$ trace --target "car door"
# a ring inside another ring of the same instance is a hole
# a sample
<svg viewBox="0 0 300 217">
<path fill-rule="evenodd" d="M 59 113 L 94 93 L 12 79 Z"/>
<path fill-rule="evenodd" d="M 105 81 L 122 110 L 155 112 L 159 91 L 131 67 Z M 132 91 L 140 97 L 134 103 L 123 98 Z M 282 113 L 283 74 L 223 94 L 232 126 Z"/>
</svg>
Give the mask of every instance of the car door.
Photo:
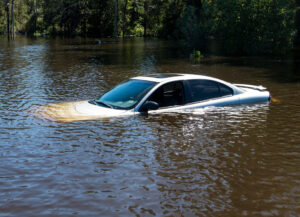
<svg viewBox="0 0 300 217">
<path fill-rule="evenodd" d="M 195 108 L 209 106 L 222 106 L 239 104 L 239 97 L 234 94 L 233 89 L 224 84 L 216 81 L 201 79 L 194 79 L 185 81 L 186 86 L 188 94 L 187 96 L 185 109 L 190 108 Z"/>
<path fill-rule="evenodd" d="M 175 82 L 171 82 L 164 84 L 155 90 L 148 98 L 145 102 L 148 101 L 152 101 L 157 103 L 158 105 L 158 109 L 154 111 L 148 111 L 151 112 L 162 112 L 171 111 L 179 109 L 186 104 L 186 92 L 182 81 L 173 81 Z"/>
</svg>

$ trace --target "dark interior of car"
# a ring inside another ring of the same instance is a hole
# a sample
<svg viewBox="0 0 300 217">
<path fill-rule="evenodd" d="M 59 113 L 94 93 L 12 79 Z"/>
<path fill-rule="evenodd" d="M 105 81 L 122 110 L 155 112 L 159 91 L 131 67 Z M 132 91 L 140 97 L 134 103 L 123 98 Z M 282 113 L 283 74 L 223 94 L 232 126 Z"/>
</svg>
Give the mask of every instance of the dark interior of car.
<svg viewBox="0 0 300 217">
<path fill-rule="evenodd" d="M 149 101 L 153 101 L 158 103 L 159 105 L 159 107 L 168 107 L 178 105 L 182 105 L 184 102 L 184 91 L 183 86 L 181 82 L 174 82 L 164 85 L 156 90 L 149 99 Z"/>
</svg>

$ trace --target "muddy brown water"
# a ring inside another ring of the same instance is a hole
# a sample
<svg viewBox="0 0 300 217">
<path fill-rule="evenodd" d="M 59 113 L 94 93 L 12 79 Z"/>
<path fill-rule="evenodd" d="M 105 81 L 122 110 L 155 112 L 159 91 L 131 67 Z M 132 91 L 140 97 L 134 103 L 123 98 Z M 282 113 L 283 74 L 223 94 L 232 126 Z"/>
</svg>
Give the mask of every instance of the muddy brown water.
<svg viewBox="0 0 300 217">
<path fill-rule="evenodd" d="M 177 49 L 175 45 L 164 41 L 136 39 L 119 40 L 103 39 L 102 44 L 98 46 L 95 39 L 29 39 L 20 37 L 8 43 L 4 37 L 0 41 L 0 216 L 229 216 L 300 216 L 300 105 L 299 60 L 297 56 L 282 60 L 274 58 L 251 58 L 211 56 L 198 63 L 191 61 Z M 279 102 L 270 104 L 221 108 L 208 108 L 191 112 L 116 118 L 65 123 L 59 123 L 35 118 L 32 113 L 36 106 L 52 103 L 96 98 L 115 85 L 133 76 L 151 73 L 172 73 L 191 73 L 209 75 L 235 83 L 260 84 L 267 87 Z"/>
</svg>

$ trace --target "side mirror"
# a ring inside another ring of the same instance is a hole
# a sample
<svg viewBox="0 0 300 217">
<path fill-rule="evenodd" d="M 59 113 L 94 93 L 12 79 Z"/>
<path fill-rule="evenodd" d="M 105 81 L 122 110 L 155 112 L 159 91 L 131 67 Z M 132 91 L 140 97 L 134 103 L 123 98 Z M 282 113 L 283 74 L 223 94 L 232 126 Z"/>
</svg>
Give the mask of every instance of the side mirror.
<svg viewBox="0 0 300 217">
<path fill-rule="evenodd" d="M 141 105 L 140 112 L 146 113 L 150 110 L 157 110 L 159 108 L 159 104 L 153 101 L 149 101 L 145 102 L 142 106 Z"/>
</svg>

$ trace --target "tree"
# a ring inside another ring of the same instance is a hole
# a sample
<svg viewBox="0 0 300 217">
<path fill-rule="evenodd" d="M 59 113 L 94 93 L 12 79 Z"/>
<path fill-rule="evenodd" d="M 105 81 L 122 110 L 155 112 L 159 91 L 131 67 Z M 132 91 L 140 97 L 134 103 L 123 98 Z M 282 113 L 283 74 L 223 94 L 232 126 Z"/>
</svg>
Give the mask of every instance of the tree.
<svg viewBox="0 0 300 217">
<path fill-rule="evenodd" d="M 223 46 L 225 52 L 229 54 L 250 55 L 255 54 L 286 53 L 292 46 L 295 34 L 294 23 L 295 11 L 293 7 L 293 1 L 277 0 L 227 0 L 203 1 L 189 0 L 185 6 L 182 15 L 177 19 L 176 32 L 175 36 L 185 42 L 185 45 L 197 48 L 202 48 L 200 41 L 206 41 L 208 37 L 213 37 L 220 41 Z"/>
<path fill-rule="evenodd" d="M 78 35 L 100 37 L 113 36 L 117 37 L 121 29 L 122 35 L 135 35 L 155 36 L 182 41 L 184 46 L 203 50 L 208 38 L 214 38 L 221 42 L 226 52 L 232 54 L 284 53 L 292 47 L 296 32 L 296 25 L 298 30 L 297 40 L 300 41 L 300 0 L 247 0 L 128 0 L 25 0 L 19 1 L 11 0 L 3 0 L 0 6 L 0 33 L 6 33 L 11 36 L 16 32 L 27 32 L 28 34 L 45 33 L 56 35 L 74 36 Z"/>
<path fill-rule="evenodd" d="M 220 39 L 226 43 L 224 47 L 228 53 L 239 54 L 275 53 L 284 53 L 291 48 L 293 41 L 295 31 L 294 30 L 294 13 L 290 3 L 284 0 L 253 0 L 249 1 L 243 0 L 236 1 L 232 0 L 224 1 L 218 0 L 216 5 L 218 14 L 215 18 L 217 27 L 215 35 Z"/>
<path fill-rule="evenodd" d="M 125 0 L 123 8 L 123 12 L 122 25 L 122 34 L 123 38 L 125 37 L 126 33 L 127 18 L 126 20 L 127 10 L 128 0 Z"/>
<path fill-rule="evenodd" d="M 35 34 L 37 30 L 37 26 L 38 12 L 37 14 L 38 6 L 38 0 L 35 0 L 35 4 L 34 17 L 34 30 Z"/>
<path fill-rule="evenodd" d="M 183 14 L 184 9 L 186 5 L 182 0 L 178 0 L 174 1 L 170 1 L 168 4 L 164 4 L 164 12 L 162 16 L 162 26 L 159 30 L 159 36 L 165 38 L 181 39 L 180 30 L 178 28 L 177 23 Z"/>
<path fill-rule="evenodd" d="M 297 0 L 296 3 L 296 12 L 295 21 L 297 32 L 296 39 L 296 43 L 299 44 L 300 44 L 300 0 Z"/>
<path fill-rule="evenodd" d="M 7 33 L 9 39 L 10 36 L 10 23 L 9 8 L 9 0 L 6 1 L 5 11 L 6 9 L 7 23 Z"/>
<path fill-rule="evenodd" d="M 14 12 L 14 0 L 11 0 L 11 24 L 12 28 L 11 33 L 11 37 L 14 38 L 15 32 L 15 27 Z"/>
<path fill-rule="evenodd" d="M 119 13 L 118 11 L 119 9 L 118 4 L 119 4 L 118 0 L 115 0 L 114 11 L 114 37 L 117 37 L 118 35 L 118 22 L 119 18 L 118 13 Z"/>
</svg>

